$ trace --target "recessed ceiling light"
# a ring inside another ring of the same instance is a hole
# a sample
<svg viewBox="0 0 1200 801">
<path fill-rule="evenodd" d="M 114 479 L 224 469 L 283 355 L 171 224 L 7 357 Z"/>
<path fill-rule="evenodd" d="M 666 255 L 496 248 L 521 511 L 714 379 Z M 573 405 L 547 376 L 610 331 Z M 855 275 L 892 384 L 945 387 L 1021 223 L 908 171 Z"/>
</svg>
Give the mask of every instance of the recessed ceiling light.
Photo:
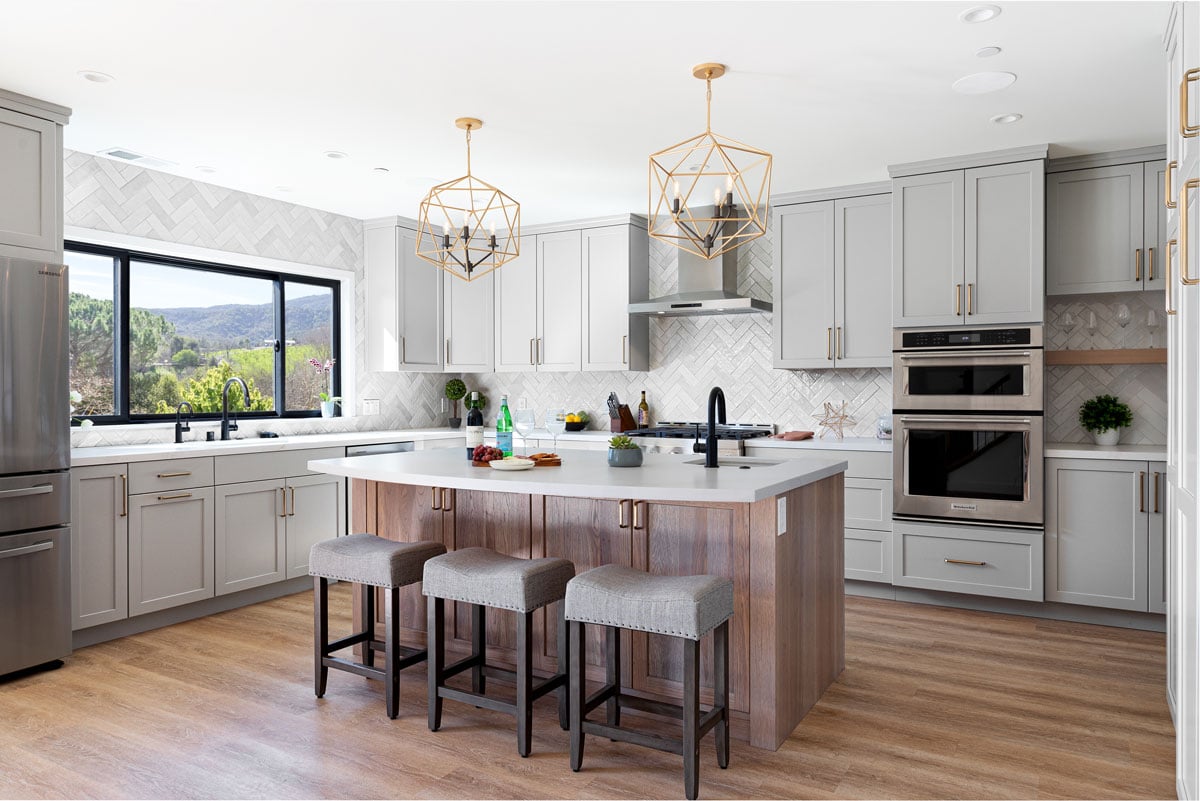
<svg viewBox="0 0 1200 801">
<path fill-rule="evenodd" d="M 959 19 L 963 22 L 969 24 L 979 23 L 989 21 L 1001 14 L 1001 10 L 998 6 L 989 4 L 976 6 L 966 10 L 959 15 Z"/>
<path fill-rule="evenodd" d="M 385 174 L 390 172 L 389 168 L 383 167 L 375 167 L 371 171 L 377 174 Z"/>
<path fill-rule="evenodd" d="M 993 116 L 990 118 L 990 122 L 1003 125 L 1010 124 L 1020 121 L 1023 117 L 1023 115 L 1019 113 L 1006 113 Z"/>
<path fill-rule="evenodd" d="M 209 174 L 217 172 L 216 168 L 208 165 L 198 165 L 194 168 L 199 172 Z"/>
<path fill-rule="evenodd" d="M 106 83 L 114 81 L 114 77 L 106 73 L 92 70 L 82 70 L 77 72 L 77 75 L 91 82 L 98 83 Z"/>
<path fill-rule="evenodd" d="M 339 160 L 348 158 L 348 154 L 344 152 L 332 150 L 324 153 L 325 156 L 330 159 Z"/>
<path fill-rule="evenodd" d="M 952 89 L 959 93 L 973 95 L 994 92 L 1004 89 L 1012 85 L 1018 77 L 1014 74 L 1007 72 L 982 72 L 965 76 L 952 83 Z"/>
<path fill-rule="evenodd" d="M 999 46 L 987 46 L 976 51 L 975 55 L 980 58 L 988 58 L 999 54 L 1003 51 Z"/>
</svg>

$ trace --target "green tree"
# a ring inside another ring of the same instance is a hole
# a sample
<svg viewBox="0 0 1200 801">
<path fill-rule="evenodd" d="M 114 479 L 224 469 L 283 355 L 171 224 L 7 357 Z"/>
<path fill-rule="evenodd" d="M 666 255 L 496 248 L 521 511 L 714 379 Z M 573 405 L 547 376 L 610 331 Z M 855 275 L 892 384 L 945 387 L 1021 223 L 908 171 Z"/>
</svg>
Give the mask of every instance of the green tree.
<svg viewBox="0 0 1200 801">
<path fill-rule="evenodd" d="M 176 352 L 171 358 L 172 365 L 178 370 L 194 369 L 200 365 L 201 361 L 200 355 L 194 350 L 188 348 Z"/>
<path fill-rule="evenodd" d="M 222 404 L 222 390 L 227 380 L 235 376 L 233 368 L 224 360 L 217 365 L 188 379 L 182 388 L 181 399 L 188 401 L 196 412 L 220 412 Z M 249 390 L 251 403 L 248 411 L 271 411 L 273 407 L 273 399 L 264 396 L 252 379 L 246 381 Z M 245 411 L 240 387 L 232 387 L 229 396 L 229 406 L 231 411 Z"/>
<path fill-rule="evenodd" d="M 144 309 L 130 308 L 130 332 L 129 355 L 131 372 L 140 372 L 152 367 L 157 361 L 165 361 L 169 356 L 170 343 L 175 333 L 175 326 L 160 315 L 154 314 Z"/>
</svg>

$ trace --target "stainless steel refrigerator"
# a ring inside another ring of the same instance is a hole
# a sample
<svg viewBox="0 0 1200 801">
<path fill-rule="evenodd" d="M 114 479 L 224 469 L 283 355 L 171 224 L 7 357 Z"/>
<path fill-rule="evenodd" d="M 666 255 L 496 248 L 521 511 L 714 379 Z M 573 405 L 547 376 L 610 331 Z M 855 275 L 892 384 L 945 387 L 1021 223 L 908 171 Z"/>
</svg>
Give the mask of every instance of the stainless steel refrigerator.
<svg viewBox="0 0 1200 801">
<path fill-rule="evenodd" d="M 64 265 L 0 257 L 0 675 L 61 659 L 71 652 L 69 484 L 70 452 L 68 366 L 68 274 Z"/>
</svg>

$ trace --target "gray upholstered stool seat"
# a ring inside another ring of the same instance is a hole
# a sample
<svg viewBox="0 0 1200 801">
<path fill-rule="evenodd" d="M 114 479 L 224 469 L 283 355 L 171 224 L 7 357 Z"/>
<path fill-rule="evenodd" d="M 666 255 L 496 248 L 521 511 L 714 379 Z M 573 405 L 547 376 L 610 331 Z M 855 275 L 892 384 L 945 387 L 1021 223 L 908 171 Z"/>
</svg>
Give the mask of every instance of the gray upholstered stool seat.
<svg viewBox="0 0 1200 801">
<path fill-rule="evenodd" d="M 566 594 L 566 619 L 570 620 L 698 640 L 734 614 L 733 586 L 730 580 L 714 576 L 668 576 L 654 575 L 618 565 L 606 565 L 585 572 L 568 583 Z"/>
<path fill-rule="evenodd" d="M 488 549 L 476 547 L 453 551 L 429 560 L 424 566 L 423 593 L 427 596 L 525 613 L 562 599 L 567 585 L 574 575 L 574 564 L 568 560 L 556 558 L 524 559 L 504 555 Z"/>
<path fill-rule="evenodd" d="M 313 545 L 310 552 L 309 575 L 387 588 L 400 587 L 421 581 L 425 562 L 446 552 L 444 544 L 431 542 L 397 542 L 371 534 L 360 533 L 321 541 Z"/>
<path fill-rule="evenodd" d="M 389 718 L 397 718 L 399 709 L 399 671 L 426 660 L 426 650 L 400 646 L 400 588 L 421 581 L 425 561 L 446 552 L 445 545 L 432 542 L 396 542 L 366 532 L 320 541 L 312 546 L 309 556 L 309 573 L 314 577 L 314 690 L 318 699 L 325 695 L 329 667 L 384 681 L 386 707 Z M 329 642 L 328 601 L 328 582 L 335 579 L 357 584 L 363 629 L 349 636 Z M 384 639 L 379 641 L 376 630 L 376 588 L 381 588 L 384 599 Z M 362 663 L 333 655 L 337 651 L 357 645 L 362 647 Z M 384 651 L 385 668 L 374 667 L 377 651 Z"/>
</svg>

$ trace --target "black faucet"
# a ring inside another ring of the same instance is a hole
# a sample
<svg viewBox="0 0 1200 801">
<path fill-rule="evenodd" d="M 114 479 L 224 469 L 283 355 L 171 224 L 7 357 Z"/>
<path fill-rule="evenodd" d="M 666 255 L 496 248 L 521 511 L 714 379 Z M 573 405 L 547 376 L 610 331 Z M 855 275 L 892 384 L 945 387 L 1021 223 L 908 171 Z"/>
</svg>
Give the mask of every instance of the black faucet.
<svg viewBox="0 0 1200 801">
<path fill-rule="evenodd" d="M 707 436 L 705 446 L 705 468 L 718 468 L 717 446 L 718 440 L 716 428 L 718 423 L 726 424 L 726 412 L 725 397 L 723 391 L 720 387 L 713 387 L 708 398 Z"/>
<path fill-rule="evenodd" d="M 194 412 L 192 405 L 186 401 L 182 401 L 177 408 L 177 416 L 175 426 L 175 436 L 174 440 L 176 444 L 183 443 L 182 433 L 191 431 L 189 422 Z M 188 421 L 184 421 L 182 417 L 182 409 L 186 406 L 188 410 Z"/>
<path fill-rule="evenodd" d="M 230 386 L 236 383 L 240 385 L 243 391 L 244 399 L 244 408 L 249 409 L 251 403 L 248 388 L 244 380 L 239 377 L 232 377 L 226 381 L 222 391 L 222 411 L 220 440 L 225 441 L 230 439 L 229 431 L 238 429 L 236 418 L 231 422 L 229 418 L 228 397 Z"/>
</svg>

